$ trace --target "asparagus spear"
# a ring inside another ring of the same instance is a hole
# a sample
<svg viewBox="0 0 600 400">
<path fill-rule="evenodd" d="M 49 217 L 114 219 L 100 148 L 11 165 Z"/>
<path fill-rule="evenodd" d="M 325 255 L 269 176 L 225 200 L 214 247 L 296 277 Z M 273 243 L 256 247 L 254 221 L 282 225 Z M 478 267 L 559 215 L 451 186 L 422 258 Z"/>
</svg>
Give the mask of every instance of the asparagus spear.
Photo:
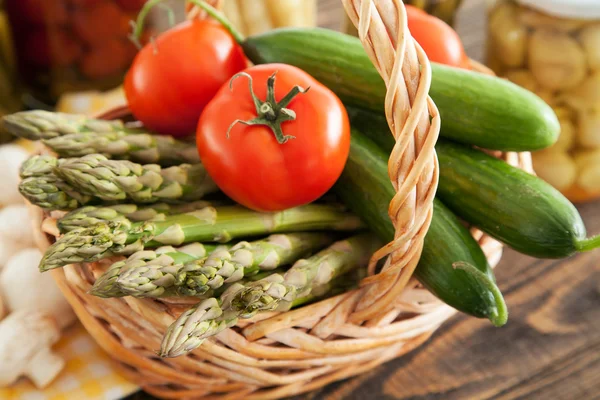
<svg viewBox="0 0 600 400">
<path fill-rule="evenodd" d="M 130 268 L 135 268 L 141 265 L 154 265 L 163 263 L 167 260 L 172 260 L 172 264 L 179 263 L 183 263 L 204 257 L 216 249 L 216 245 L 204 245 L 200 243 L 194 243 L 176 249 L 170 246 L 164 246 L 153 251 L 143 251 L 137 252 L 132 255 L 126 260 L 116 262 L 101 276 L 96 280 L 90 291 L 93 295 L 106 298 L 111 297 L 121 297 L 129 294 L 124 292 L 117 283 L 119 276 Z M 149 296 L 137 296 L 140 297 L 158 297 L 173 294 L 178 294 L 164 289 L 172 286 L 162 282 L 154 287 L 151 293 L 148 291 L 144 292 Z M 141 293 L 143 288 L 139 288 Z"/>
<path fill-rule="evenodd" d="M 360 219 L 335 206 L 311 204 L 274 213 L 262 213 L 249 210 L 239 206 L 230 206 L 217 208 L 207 207 L 201 210 L 166 217 L 163 221 L 153 221 L 137 222 L 131 225 L 110 222 L 69 232 L 49 247 L 40 264 L 40 270 L 45 271 L 72 263 L 91 262 L 115 255 L 128 255 L 140 250 L 167 245 L 179 245 L 192 242 L 218 242 L 225 243 L 235 238 L 287 232 L 335 230 L 352 231 L 363 227 Z"/>
<path fill-rule="evenodd" d="M 327 233 L 299 233 L 295 234 L 280 234 L 272 235 L 266 239 L 251 242 L 241 241 L 230 249 L 224 248 L 213 252 L 205 258 L 200 258 L 185 262 L 176 254 L 162 255 L 160 260 L 150 256 L 150 263 L 139 263 L 139 259 L 135 260 L 136 265 L 126 268 L 117 279 L 117 284 L 123 292 L 135 297 L 151 297 L 155 293 L 162 293 L 160 287 L 167 289 L 173 286 L 177 286 L 177 292 L 183 295 L 192 296 L 201 295 L 221 287 L 225 284 L 236 282 L 245 277 L 256 274 L 261 270 L 272 270 L 280 266 L 289 264 L 330 244 L 333 240 L 332 235 Z"/>
<path fill-rule="evenodd" d="M 183 163 L 190 163 L 195 164 L 200 162 L 196 147 L 193 143 L 188 143 L 176 140 L 170 136 L 160 135 L 154 135 L 141 128 L 129 128 L 121 121 L 108 121 L 89 118 L 83 115 L 75 115 L 37 110 L 20 112 L 5 116 L 3 119 L 5 128 L 14 135 L 31 140 L 40 140 L 61 157 L 79 157 L 90 154 L 99 153 L 111 158 L 120 159 L 130 159 L 137 162 L 146 163 L 159 163 L 163 165 L 175 165 Z"/>
<path fill-rule="evenodd" d="M 58 221 L 58 226 L 61 232 L 65 233 L 76 229 L 88 227 L 99 224 L 109 222 L 117 222 L 130 225 L 134 222 L 145 221 L 157 221 L 164 220 L 167 216 L 182 213 L 198 210 L 211 205 L 211 203 L 204 201 L 189 202 L 191 203 L 177 204 L 157 203 L 147 206 L 140 206 L 136 204 L 120 204 L 112 206 L 86 206 L 70 212 Z"/>
<path fill-rule="evenodd" d="M 334 279 L 343 275 L 347 272 L 365 265 L 372 254 L 381 244 L 372 234 L 362 234 L 336 243 L 312 257 L 298 262 L 284 274 L 276 273 L 254 282 L 237 283 L 230 285 L 220 297 L 206 300 L 182 314 L 167 330 L 162 342 L 159 354 L 163 357 L 175 357 L 186 353 L 200 346 L 206 338 L 217 334 L 223 330 L 234 325 L 238 319 L 252 316 L 259 311 L 276 309 L 283 310 L 307 301 L 329 290 Z"/>
<path fill-rule="evenodd" d="M 170 166 L 185 163 L 195 164 L 200 163 L 199 156 L 195 144 L 179 141 L 170 136 L 154 135 L 147 133 L 130 133 L 122 131 L 117 132 L 79 133 L 65 135 L 43 140 L 42 142 L 61 157 L 79 157 L 95 153 L 102 154 L 109 158 L 114 159 L 130 160 L 146 164 L 153 163 Z"/>
<path fill-rule="evenodd" d="M 70 184 L 82 193 L 110 201 L 130 199 L 135 202 L 148 203 L 179 200 L 186 201 L 196 200 L 208 193 L 216 191 L 217 187 L 201 164 L 192 165 L 184 164 L 164 169 L 154 164 L 143 165 L 124 160 L 110 160 L 100 154 L 92 154 L 77 158 L 63 160 L 55 170 L 55 174 Z"/>
<path fill-rule="evenodd" d="M 294 299 L 307 296 L 314 287 L 320 286 L 345 273 L 366 264 L 372 255 L 383 244 L 370 233 L 364 233 L 335 243 L 330 247 L 307 259 L 298 261 L 284 274 L 273 274 L 262 280 L 246 285 L 237 292 L 233 286 L 230 292 L 235 292 L 235 294 L 227 296 L 224 302 L 225 306 L 239 312 L 242 318 L 248 318 L 260 311 L 285 310 L 289 309 Z"/>
<path fill-rule="evenodd" d="M 31 111 L 23 111 L 4 116 L 3 121 L 5 129 L 15 136 L 31 140 L 38 140 L 54 138 L 65 135 L 85 132 L 89 133 L 110 132 L 145 133 L 143 130 L 126 128 L 124 123 L 119 120 L 115 120 L 109 121 L 89 118 L 84 115 L 60 113 L 41 110 L 35 110 Z"/>
<path fill-rule="evenodd" d="M 22 165 L 20 174 L 23 179 L 19 185 L 19 190 L 22 195 L 33 204 L 48 210 L 67 210 L 76 208 L 82 205 L 98 199 L 80 193 L 74 189 L 71 185 L 54 175 L 53 170 L 58 165 L 58 161 L 55 157 L 41 155 L 43 156 L 34 156 L 30 158 Z"/>
</svg>

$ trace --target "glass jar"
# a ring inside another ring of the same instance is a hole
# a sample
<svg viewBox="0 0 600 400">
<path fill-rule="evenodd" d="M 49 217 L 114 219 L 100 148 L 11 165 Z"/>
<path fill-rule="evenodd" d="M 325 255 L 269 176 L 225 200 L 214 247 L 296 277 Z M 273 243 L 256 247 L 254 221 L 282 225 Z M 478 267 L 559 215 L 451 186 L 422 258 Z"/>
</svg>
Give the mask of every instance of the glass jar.
<svg viewBox="0 0 600 400">
<path fill-rule="evenodd" d="M 600 196 L 600 1 L 572 0 L 522 0 L 516 1 L 500 0 L 493 3 L 489 10 L 487 60 L 489 66 L 499 75 L 537 94 L 555 110 L 561 125 L 561 134 L 557 143 L 550 148 L 533 154 L 534 166 L 539 176 L 546 180 L 574 201 L 583 201 Z"/>
<path fill-rule="evenodd" d="M 222 9 L 224 14 L 241 33 L 246 36 L 262 33 L 275 28 L 284 27 L 312 27 L 316 25 L 317 7 L 317 0 L 262 0 L 256 1 L 234 0 L 225 0 L 222 4 Z"/>
<path fill-rule="evenodd" d="M 131 31 L 130 21 L 134 20 L 146 0 L 6 0 L 6 7 L 13 35 L 19 73 L 25 89 L 38 100 L 52 105 L 62 93 L 94 89 L 105 90 L 113 88 L 120 84 L 126 71 L 133 59 L 137 50 L 128 37 Z M 151 18 L 148 27 L 152 26 Z"/>
<path fill-rule="evenodd" d="M 454 22 L 454 18 L 462 0 L 404 0 L 404 4 L 411 5 L 424 10 L 429 14 L 433 15 L 441 19 L 453 27 Z"/>
</svg>

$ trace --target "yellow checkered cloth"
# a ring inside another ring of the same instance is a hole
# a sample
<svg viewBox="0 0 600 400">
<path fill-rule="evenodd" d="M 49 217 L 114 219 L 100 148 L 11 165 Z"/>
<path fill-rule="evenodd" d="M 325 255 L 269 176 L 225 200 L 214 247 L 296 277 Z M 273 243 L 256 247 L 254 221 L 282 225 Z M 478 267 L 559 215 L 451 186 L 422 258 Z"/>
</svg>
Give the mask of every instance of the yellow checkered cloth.
<svg viewBox="0 0 600 400">
<path fill-rule="evenodd" d="M 98 346 L 81 325 L 79 323 L 66 331 L 61 339 L 53 349 L 66 360 L 66 366 L 59 376 L 46 388 L 41 390 L 37 389 L 27 379 L 22 379 L 8 388 L 0 388 L 0 399 L 5 400 L 110 400 L 120 399 L 138 390 L 137 386 L 129 382 L 117 373 L 107 354 Z"/>
</svg>

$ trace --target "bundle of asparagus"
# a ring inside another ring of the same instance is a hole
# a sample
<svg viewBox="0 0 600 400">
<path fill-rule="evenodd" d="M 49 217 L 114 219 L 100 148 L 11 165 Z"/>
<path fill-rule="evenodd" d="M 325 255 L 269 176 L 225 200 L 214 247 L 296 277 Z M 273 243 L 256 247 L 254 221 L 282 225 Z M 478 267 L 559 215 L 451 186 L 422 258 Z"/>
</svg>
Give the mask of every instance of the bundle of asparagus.
<svg viewBox="0 0 600 400">
<path fill-rule="evenodd" d="M 110 222 L 68 232 L 48 248 L 40 264 L 40 270 L 44 271 L 73 263 L 90 262 L 116 255 L 129 255 L 139 250 L 167 245 L 179 245 L 196 241 L 226 243 L 235 238 L 265 235 L 271 233 L 309 231 L 355 231 L 363 226 L 359 218 L 342 210 L 338 207 L 329 205 L 312 204 L 273 213 L 264 213 L 252 211 L 239 206 L 207 207 L 200 210 L 169 216 L 161 221 L 143 221 L 130 224 Z"/>
<path fill-rule="evenodd" d="M 175 357 L 186 353 L 200 346 L 204 340 L 235 324 L 238 318 L 249 318 L 259 311 L 275 310 L 284 311 L 295 305 L 312 300 L 320 294 L 317 288 L 330 289 L 330 285 L 335 284 L 335 279 L 354 269 L 365 266 L 372 254 L 381 246 L 381 242 L 373 235 L 366 233 L 335 243 L 328 248 L 307 259 L 299 260 L 285 274 L 275 273 L 254 282 L 246 282 L 234 284 L 228 287 L 219 298 L 206 299 L 184 313 L 169 327 L 161 345 L 160 356 L 165 357 Z"/>
<path fill-rule="evenodd" d="M 22 165 L 20 191 L 32 203 L 47 210 L 70 211 L 56 223 L 62 236 L 46 251 L 39 268 L 44 271 L 73 263 L 92 262 L 116 255 L 125 255 L 129 258 L 114 263 L 94 284 L 89 293 L 101 297 L 123 297 L 154 298 L 170 296 L 195 296 L 200 304 L 185 313 L 169 328 L 161 349 L 162 356 L 180 355 L 200 345 L 204 339 L 259 311 L 289 308 L 335 292 L 356 283 L 357 279 L 346 274 L 363 266 L 380 243 L 372 234 L 363 234 L 332 244 L 340 232 L 351 234 L 364 228 L 362 221 L 336 204 L 311 204 L 273 213 L 251 211 L 240 206 L 202 200 L 202 196 L 218 190 L 199 161 L 193 144 L 151 134 L 142 128 L 129 126 L 121 121 L 102 121 L 81 116 L 30 110 L 4 117 L 4 125 L 17 136 L 42 142 L 59 156 L 41 155 L 32 157 Z"/>
<path fill-rule="evenodd" d="M 178 295 L 197 296 L 220 288 L 225 284 L 232 283 L 262 271 L 272 270 L 291 263 L 303 256 L 308 255 L 332 242 L 334 237 L 327 233 L 297 233 L 272 235 L 265 239 L 252 242 L 243 241 L 230 248 L 223 246 L 215 248 L 196 243 L 177 249 L 170 247 L 161 247 L 155 251 L 147 250 L 135 253 L 126 260 L 115 263 L 95 284 L 92 290 L 93 294 L 104 297 L 116 297 L 122 295 L 128 295 L 136 297 L 157 297 L 175 291 Z"/>
</svg>

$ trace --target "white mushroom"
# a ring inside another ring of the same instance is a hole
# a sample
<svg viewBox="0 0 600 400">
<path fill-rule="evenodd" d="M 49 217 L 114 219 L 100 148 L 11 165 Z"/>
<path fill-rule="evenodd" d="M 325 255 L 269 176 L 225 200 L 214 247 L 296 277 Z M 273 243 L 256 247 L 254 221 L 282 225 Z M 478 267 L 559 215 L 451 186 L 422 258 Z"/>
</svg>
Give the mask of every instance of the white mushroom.
<svg viewBox="0 0 600 400">
<path fill-rule="evenodd" d="M 587 69 L 585 54 L 582 48 L 576 40 L 564 34 L 551 31 L 539 30 L 532 34 L 529 43 L 529 66 L 536 80 L 543 88 L 551 90 L 563 90 L 573 88 L 582 82 L 586 75 Z"/>
<path fill-rule="evenodd" d="M 2 190 L 0 190 L 0 204 L 7 205 L 9 204 L 22 203 L 23 199 L 18 191 L 19 175 L 19 170 L 22 163 L 29 157 L 29 153 L 23 148 L 17 145 L 10 144 L 6 145 L 0 146 L 0 170 L 3 174 L 2 185 Z"/>
<path fill-rule="evenodd" d="M 577 184 L 584 190 L 592 192 L 597 192 L 600 188 L 600 149 L 592 150 L 582 151 L 575 154 L 574 158 L 578 169 Z"/>
<path fill-rule="evenodd" d="M 493 50 L 494 55 L 504 66 L 513 67 L 518 67 L 524 64 L 527 48 L 528 34 L 525 26 L 520 23 L 517 18 L 517 8 L 512 4 L 508 3 L 504 3 L 491 12 L 489 24 L 490 38 L 493 44 L 490 46 Z"/>
<path fill-rule="evenodd" d="M 583 147 L 591 148 L 600 146 L 600 103 L 596 103 L 585 109 L 580 111 L 578 115 L 579 127 L 578 138 L 578 143 Z"/>
<path fill-rule="evenodd" d="M 25 245 L 30 246 L 34 246 L 34 232 L 29 213 L 28 208 L 25 204 L 12 204 L 0 210 L 0 240 L 6 239 L 18 242 Z"/>
<path fill-rule="evenodd" d="M 591 69 L 596 70 L 600 70 L 600 24 L 598 23 L 586 26 L 581 32 L 579 36 L 580 41 L 586 53 L 589 65 Z"/>
<path fill-rule="evenodd" d="M 4 238 L 0 239 L 0 269 L 1 271 L 11 257 L 27 247 L 29 245 L 17 242 Z"/>
<path fill-rule="evenodd" d="M 530 91 L 535 93 L 538 89 L 538 85 L 530 71 L 523 69 L 515 69 L 506 72 L 504 76 L 510 81 Z"/>
<path fill-rule="evenodd" d="M 534 168 L 539 177 L 546 181 L 559 190 L 565 190 L 571 187 L 576 180 L 577 171 L 575 163 L 567 153 L 553 150 L 547 150 L 538 152 L 532 154 Z"/>
<path fill-rule="evenodd" d="M 58 375 L 65 365 L 64 360 L 51 351 L 51 346 L 59 340 L 60 330 L 53 318 L 36 309 L 25 309 L 12 313 L 0 322 L 0 387 L 8 386 L 22 376 L 28 377 L 38 388 L 46 387 Z"/>
<path fill-rule="evenodd" d="M 67 302 L 49 273 L 40 273 L 37 268 L 42 256 L 40 250 L 30 248 L 21 251 L 10 259 L 0 274 L 0 290 L 5 300 L 7 309 L 12 312 L 27 309 L 35 308 L 53 317 L 57 322 L 60 328 L 66 327 L 75 320 L 74 314 Z"/>
</svg>

